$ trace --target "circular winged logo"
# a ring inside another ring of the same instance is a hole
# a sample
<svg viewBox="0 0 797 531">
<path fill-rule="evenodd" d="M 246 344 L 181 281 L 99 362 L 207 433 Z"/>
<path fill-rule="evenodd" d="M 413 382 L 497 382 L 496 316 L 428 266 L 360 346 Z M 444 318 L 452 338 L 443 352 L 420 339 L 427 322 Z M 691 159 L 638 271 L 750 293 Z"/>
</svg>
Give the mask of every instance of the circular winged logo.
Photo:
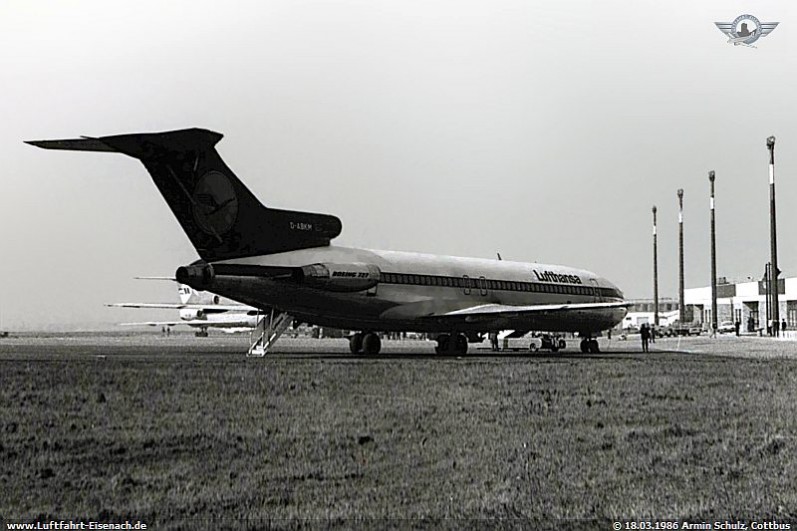
<svg viewBox="0 0 797 531">
<path fill-rule="evenodd" d="M 731 22 L 715 22 L 716 26 L 729 37 L 728 43 L 732 44 L 736 46 L 740 45 L 752 47 L 753 43 L 772 32 L 779 23 L 777 22 L 768 22 L 762 23 L 754 16 L 748 14 L 744 14 L 739 16 Z"/>
<path fill-rule="evenodd" d="M 204 232 L 217 236 L 226 233 L 234 225 L 238 211 L 238 200 L 233 186 L 227 176 L 218 171 L 209 171 L 199 178 L 193 192 L 193 213 L 195 221 Z"/>
</svg>

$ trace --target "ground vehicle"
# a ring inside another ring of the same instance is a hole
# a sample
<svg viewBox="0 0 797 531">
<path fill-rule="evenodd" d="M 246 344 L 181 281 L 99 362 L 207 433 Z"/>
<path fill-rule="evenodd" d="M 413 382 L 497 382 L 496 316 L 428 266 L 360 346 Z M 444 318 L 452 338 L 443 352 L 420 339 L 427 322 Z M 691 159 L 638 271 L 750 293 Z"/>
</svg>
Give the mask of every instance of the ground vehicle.
<svg viewBox="0 0 797 531">
<path fill-rule="evenodd" d="M 700 335 L 703 331 L 702 327 L 698 326 L 682 325 L 675 325 L 668 329 L 669 335 L 676 336 L 683 336 Z"/>
<path fill-rule="evenodd" d="M 502 350 L 507 351 L 518 351 L 527 350 L 533 352 L 540 350 L 551 350 L 553 353 L 566 348 L 566 341 L 562 338 L 557 336 L 553 336 L 549 334 L 544 334 L 536 336 L 512 337 L 507 337 L 503 339 Z"/>
<path fill-rule="evenodd" d="M 656 333 L 657 337 L 671 337 L 676 335 L 674 328 L 671 326 L 662 326 L 656 329 Z"/>
<path fill-rule="evenodd" d="M 717 329 L 718 333 L 735 333 L 736 328 L 734 323 L 731 321 L 722 321 L 719 325 Z"/>
</svg>

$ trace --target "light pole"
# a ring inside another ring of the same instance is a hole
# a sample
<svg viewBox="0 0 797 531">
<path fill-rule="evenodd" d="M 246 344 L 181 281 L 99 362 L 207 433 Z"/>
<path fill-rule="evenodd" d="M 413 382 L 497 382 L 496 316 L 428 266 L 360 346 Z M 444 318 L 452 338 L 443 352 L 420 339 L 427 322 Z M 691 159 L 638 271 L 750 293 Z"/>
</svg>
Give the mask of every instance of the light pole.
<svg viewBox="0 0 797 531">
<path fill-rule="evenodd" d="M 766 321 L 765 323 L 768 335 L 772 335 L 771 325 L 772 321 L 771 312 L 771 264 L 768 262 L 765 267 L 765 278 L 764 282 L 765 290 L 765 297 Z"/>
<path fill-rule="evenodd" d="M 771 312 L 773 324 L 772 329 L 773 336 L 778 336 L 779 327 L 780 323 L 779 318 L 779 305 L 778 280 L 779 272 L 777 264 L 777 246 L 775 192 L 774 169 L 774 159 L 775 137 L 771 136 L 767 138 L 767 147 L 770 153 L 769 173 L 770 193 L 770 214 L 771 236 L 771 264 L 770 268 L 771 304 Z"/>
<path fill-rule="evenodd" d="M 684 193 L 683 189 L 678 189 L 677 193 L 679 201 L 679 213 L 678 217 L 679 227 L 679 322 L 683 325 L 686 317 L 684 289 L 684 256 L 683 233 L 683 197 Z"/>
<path fill-rule="evenodd" d="M 652 233 L 653 237 L 653 269 L 654 291 L 654 325 L 659 326 L 659 309 L 658 286 L 657 248 L 657 208 L 654 204 L 652 208 L 653 220 L 653 229 Z"/>
<path fill-rule="evenodd" d="M 711 248 L 711 314 L 711 335 L 715 337 L 717 328 L 717 283 L 716 260 L 715 215 L 715 189 L 714 185 L 715 179 L 715 173 L 713 170 L 709 172 L 710 192 Z"/>
</svg>

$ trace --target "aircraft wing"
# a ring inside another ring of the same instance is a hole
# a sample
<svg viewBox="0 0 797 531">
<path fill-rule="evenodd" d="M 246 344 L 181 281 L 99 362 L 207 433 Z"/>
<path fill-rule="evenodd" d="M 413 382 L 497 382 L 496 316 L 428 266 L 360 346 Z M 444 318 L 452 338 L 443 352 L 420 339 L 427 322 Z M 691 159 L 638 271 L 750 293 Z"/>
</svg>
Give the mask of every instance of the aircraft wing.
<svg viewBox="0 0 797 531">
<path fill-rule="evenodd" d="M 201 310 L 206 313 L 218 313 L 230 311 L 237 312 L 256 310 L 251 307 L 243 305 L 207 305 L 191 304 L 169 303 L 114 303 L 105 305 L 111 307 L 134 308 L 165 309 L 186 309 Z"/>
<path fill-rule="evenodd" d="M 499 317 L 517 317 L 525 315 L 548 314 L 615 308 L 627 308 L 633 304 L 629 302 L 616 302 L 561 304 L 550 304 L 518 306 L 499 304 L 484 304 L 433 315 L 429 317 L 463 317 L 467 320 L 474 320 L 480 317 L 490 318 Z"/>
<path fill-rule="evenodd" d="M 571 310 L 585 310 L 628 307 L 633 303 L 622 301 L 624 302 L 618 302 L 562 304 L 547 304 L 539 305 L 517 306 L 497 304 L 485 304 L 448 312 L 441 315 L 486 315 L 507 314 L 540 313 L 557 312 Z"/>
<path fill-rule="evenodd" d="M 183 325 L 195 327 L 210 328 L 221 328 L 247 330 L 252 330 L 239 322 L 219 321 L 196 319 L 194 320 L 158 321 L 120 323 L 119 326 L 174 326 Z"/>
<path fill-rule="evenodd" d="M 151 321 L 146 322 L 140 322 L 120 323 L 119 326 L 174 326 L 182 324 L 188 324 L 188 321 L 163 321 L 159 322 Z"/>
</svg>

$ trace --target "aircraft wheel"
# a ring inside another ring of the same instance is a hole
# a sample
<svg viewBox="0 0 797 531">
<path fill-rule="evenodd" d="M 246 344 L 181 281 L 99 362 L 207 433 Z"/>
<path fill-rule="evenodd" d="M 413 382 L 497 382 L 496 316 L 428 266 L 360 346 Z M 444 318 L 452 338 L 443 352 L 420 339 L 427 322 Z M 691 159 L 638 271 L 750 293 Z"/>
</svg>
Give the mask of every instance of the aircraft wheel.
<svg viewBox="0 0 797 531">
<path fill-rule="evenodd" d="M 467 353 L 468 345 L 467 337 L 461 334 L 458 334 L 455 339 L 455 350 L 454 348 L 456 354 L 463 355 Z"/>
<path fill-rule="evenodd" d="M 529 351 L 533 353 L 536 353 L 538 350 L 536 343 L 532 342 L 529 347 Z"/>
<path fill-rule="evenodd" d="M 437 337 L 437 345 L 435 348 L 436 354 L 445 354 L 449 351 L 451 338 L 448 334 L 442 334 Z"/>
<path fill-rule="evenodd" d="M 381 339 L 377 334 L 373 333 L 368 333 L 363 336 L 362 343 L 362 350 L 364 354 L 370 355 L 374 355 L 379 353 L 381 349 Z"/>
<path fill-rule="evenodd" d="M 580 349 L 582 353 L 586 353 L 590 352 L 589 340 L 584 339 L 580 343 Z"/>
<path fill-rule="evenodd" d="M 598 342 L 596 339 L 591 339 L 590 342 L 590 352 L 595 353 L 600 353 L 600 350 Z"/>
<path fill-rule="evenodd" d="M 355 333 L 354 335 L 350 336 L 349 340 L 350 346 L 350 350 L 352 354 L 358 354 L 362 352 L 363 348 L 363 333 Z"/>
</svg>

